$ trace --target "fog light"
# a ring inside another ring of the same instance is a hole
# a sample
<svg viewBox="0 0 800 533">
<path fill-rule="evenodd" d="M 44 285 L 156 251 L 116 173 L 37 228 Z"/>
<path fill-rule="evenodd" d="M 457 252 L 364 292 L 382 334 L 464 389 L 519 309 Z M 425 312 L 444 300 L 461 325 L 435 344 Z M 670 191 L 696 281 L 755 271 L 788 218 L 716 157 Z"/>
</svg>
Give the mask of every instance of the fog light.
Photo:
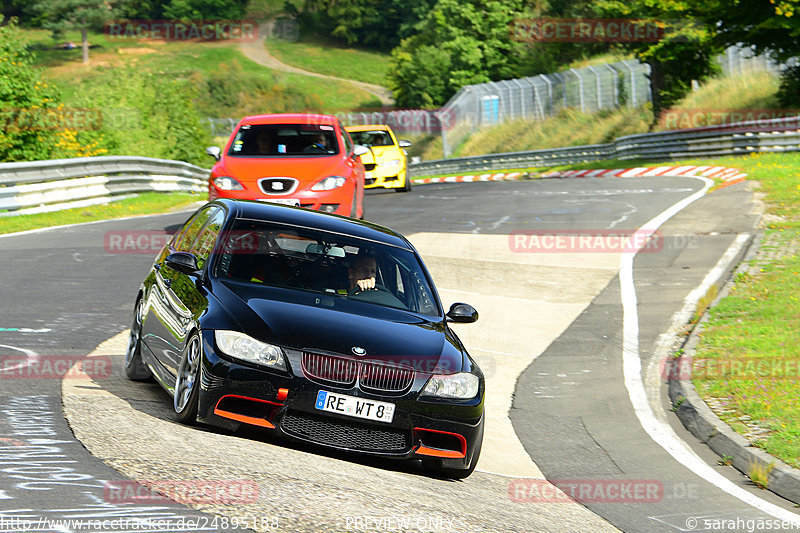
<svg viewBox="0 0 800 533">
<path fill-rule="evenodd" d="M 338 208 L 340 204 L 321 204 L 320 211 L 331 213 L 335 212 Z"/>
</svg>

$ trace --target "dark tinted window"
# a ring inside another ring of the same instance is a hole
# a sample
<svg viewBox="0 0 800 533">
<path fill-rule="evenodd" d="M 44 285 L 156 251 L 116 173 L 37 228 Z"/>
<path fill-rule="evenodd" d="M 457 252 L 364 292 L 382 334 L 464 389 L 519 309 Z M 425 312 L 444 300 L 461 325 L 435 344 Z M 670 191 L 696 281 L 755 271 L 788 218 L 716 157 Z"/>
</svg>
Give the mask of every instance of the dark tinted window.
<svg viewBox="0 0 800 533">
<path fill-rule="evenodd" d="M 360 131 L 350 132 L 350 135 L 354 143 L 371 147 L 374 146 L 389 146 L 394 145 L 394 141 L 388 131 L 384 130 L 374 130 L 370 131 Z"/>
<path fill-rule="evenodd" d="M 194 215 L 187 223 L 177 236 L 174 245 L 176 251 L 190 252 L 193 245 L 211 217 L 221 209 L 216 206 L 211 206 L 203 209 Z"/>
<path fill-rule="evenodd" d="M 225 215 L 223 209 L 215 209 L 210 217 L 206 217 L 207 221 L 200 234 L 191 247 L 190 252 L 196 256 L 199 268 L 203 268 L 213 248 L 224 221 Z"/>
<path fill-rule="evenodd" d="M 237 220 L 231 230 L 224 234 L 225 241 L 220 248 L 221 256 L 216 268 L 216 277 L 261 285 L 311 292 L 345 300 L 357 301 L 435 316 L 439 313 L 431 288 L 415 254 L 408 250 L 351 237 L 303 228 L 287 227 L 259 221 Z M 374 274 L 376 289 L 360 290 L 357 282 L 365 271 Z"/>
<path fill-rule="evenodd" d="M 339 148 L 335 133 L 334 126 L 322 124 L 268 124 L 266 125 L 244 125 L 239 128 L 228 153 L 229 156 L 256 157 L 309 156 L 331 155 L 339 153 Z"/>
</svg>

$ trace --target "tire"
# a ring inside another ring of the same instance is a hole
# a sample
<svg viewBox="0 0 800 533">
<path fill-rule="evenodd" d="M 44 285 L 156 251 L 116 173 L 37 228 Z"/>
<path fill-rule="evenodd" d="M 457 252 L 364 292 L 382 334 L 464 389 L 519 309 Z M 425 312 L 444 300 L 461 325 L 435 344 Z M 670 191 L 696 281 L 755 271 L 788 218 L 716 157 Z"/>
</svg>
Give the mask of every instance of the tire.
<svg viewBox="0 0 800 533">
<path fill-rule="evenodd" d="M 484 429 L 484 422 L 482 421 L 478 438 L 476 442 L 472 457 L 468 468 L 464 469 L 459 469 L 443 467 L 441 459 L 423 459 L 422 463 L 424 468 L 438 477 L 454 479 L 464 479 L 470 476 L 473 472 L 478 462 L 481 452 Z"/>
<path fill-rule="evenodd" d="M 190 337 L 179 362 L 175 385 L 173 405 L 178 421 L 185 424 L 194 425 L 197 419 L 201 357 L 201 342 L 198 333 L 194 332 Z"/>
<path fill-rule="evenodd" d="M 410 192 L 412 188 L 412 181 L 408 175 L 407 171 L 404 178 L 404 185 L 401 187 L 393 189 L 397 192 Z"/>
<path fill-rule="evenodd" d="M 152 374 L 150 370 L 144 363 L 141 356 L 141 335 L 143 319 L 144 303 L 143 298 L 139 298 L 136 303 L 133 322 L 131 329 L 130 338 L 124 362 L 126 375 L 130 380 L 139 381 L 143 381 L 152 378 Z"/>
</svg>

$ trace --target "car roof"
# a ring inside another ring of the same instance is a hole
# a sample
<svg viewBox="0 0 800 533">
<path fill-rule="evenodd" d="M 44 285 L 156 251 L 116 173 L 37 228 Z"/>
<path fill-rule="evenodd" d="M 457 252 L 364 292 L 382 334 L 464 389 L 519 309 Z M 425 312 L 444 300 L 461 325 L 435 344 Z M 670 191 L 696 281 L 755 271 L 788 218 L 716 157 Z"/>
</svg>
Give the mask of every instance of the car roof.
<svg viewBox="0 0 800 533">
<path fill-rule="evenodd" d="M 334 116 L 330 115 L 316 114 L 305 114 L 295 113 L 293 114 L 269 114 L 245 116 L 241 119 L 240 124 L 313 124 L 334 125 L 338 123 L 338 119 Z"/>
<path fill-rule="evenodd" d="M 221 198 L 212 202 L 227 206 L 234 217 L 242 219 L 250 219 L 299 226 L 362 238 L 413 251 L 414 250 L 406 238 L 391 229 L 369 222 L 297 207 L 292 207 L 266 202 Z"/>
<path fill-rule="evenodd" d="M 347 126 L 344 128 L 348 131 L 361 131 L 380 130 L 391 131 L 391 128 L 387 125 L 372 124 L 374 125 L 367 125 Z"/>
</svg>

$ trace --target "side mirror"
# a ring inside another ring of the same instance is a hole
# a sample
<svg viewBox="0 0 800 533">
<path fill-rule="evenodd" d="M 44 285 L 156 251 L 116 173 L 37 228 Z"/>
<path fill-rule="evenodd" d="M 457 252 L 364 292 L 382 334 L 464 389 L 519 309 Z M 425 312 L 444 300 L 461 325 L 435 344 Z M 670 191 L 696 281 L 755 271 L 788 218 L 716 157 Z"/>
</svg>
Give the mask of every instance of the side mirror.
<svg viewBox="0 0 800 533">
<path fill-rule="evenodd" d="M 212 157 L 217 161 L 219 161 L 221 157 L 221 149 L 216 146 L 206 147 L 206 154 Z"/>
<path fill-rule="evenodd" d="M 173 270 L 186 274 L 197 274 L 199 270 L 197 260 L 193 254 L 186 252 L 173 252 L 166 257 L 165 264 Z"/>
<path fill-rule="evenodd" d="M 413 145 L 412 144 L 410 141 L 406 140 L 399 140 L 398 142 L 398 146 L 402 148 L 407 148 Z"/>
<path fill-rule="evenodd" d="M 360 156 L 370 152 L 370 150 L 367 146 L 361 145 L 355 145 L 353 151 L 354 156 Z"/>
<path fill-rule="evenodd" d="M 448 320 L 457 323 L 472 323 L 478 320 L 479 314 L 471 305 L 464 303 L 453 303 L 446 316 Z"/>
</svg>

